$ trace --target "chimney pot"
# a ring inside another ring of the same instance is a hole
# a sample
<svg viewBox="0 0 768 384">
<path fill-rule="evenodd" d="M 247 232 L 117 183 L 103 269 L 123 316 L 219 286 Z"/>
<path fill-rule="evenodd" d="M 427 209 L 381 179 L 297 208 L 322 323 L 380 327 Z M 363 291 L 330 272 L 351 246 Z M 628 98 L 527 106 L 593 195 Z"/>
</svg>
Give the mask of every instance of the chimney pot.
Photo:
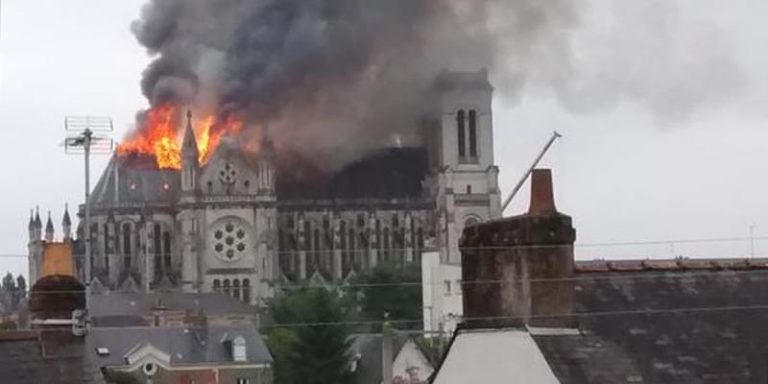
<svg viewBox="0 0 768 384">
<path fill-rule="evenodd" d="M 531 175 L 531 197 L 528 215 L 542 216 L 553 215 L 557 213 L 557 211 L 554 200 L 551 169 L 534 169 Z"/>
</svg>

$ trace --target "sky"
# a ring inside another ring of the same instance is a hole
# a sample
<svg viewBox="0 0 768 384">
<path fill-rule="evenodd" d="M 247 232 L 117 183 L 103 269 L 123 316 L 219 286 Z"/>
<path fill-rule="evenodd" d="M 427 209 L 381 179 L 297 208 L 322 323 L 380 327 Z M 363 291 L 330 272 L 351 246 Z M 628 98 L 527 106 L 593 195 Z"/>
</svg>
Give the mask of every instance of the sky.
<svg viewBox="0 0 768 384">
<path fill-rule="evenodd" d="M 558 209 L 574 217 L 579 258 L 636 258 L 768 256 L 768 210 L 768 131 L 765 126 L 768 115 L 768 24 L 764 23 L 768 2 L 754 0 L 678 0 L 631 2 L 618 0 L 576 0 L 579 22 L 568 28 L 567 63 L 552 60 L 536 61 L 533 74 L 522 88 L 511 94 L 498 86 L 494 108 L 495 151 L 503 194 L 512 188 L 555 129 L 563 135 L 540 164 L 553 169 Z M 137 18 L 144 0 L 0 0 L 0 123 L 6 138 L 0 141 L 0 174 L 3 180 L 0 204 L 0 270 L 26 274 L 27 226 L 30 209 L 39 206 L 44 220 L 50 209 L 58 232 L 65 203 L 75 207 L 83 201 L 83 158 L 64 154 L 64 117 L 71 115 L 112 116 L 118 140 L 131 128 L 135 112 L 148 106 L 139 89 L 141 73 L 151 59 L 129 31 L 129 24 Z M 528 205 L 527 185 L 506 212 L 510 215 L 524 211 Z M 102 172 L 108 158 L 99 156 L 92 163 L 94 179 Z M 755 237 L 753 253 L 749 242 L 750 226 Z M 708 242 L 685 242 L 690 239 L 713 239 Z M 505 73 L 495 72 L 494 79 L 505 79 Z M 735 238 L 739 241 L 714 241 Z"/>
</svg>

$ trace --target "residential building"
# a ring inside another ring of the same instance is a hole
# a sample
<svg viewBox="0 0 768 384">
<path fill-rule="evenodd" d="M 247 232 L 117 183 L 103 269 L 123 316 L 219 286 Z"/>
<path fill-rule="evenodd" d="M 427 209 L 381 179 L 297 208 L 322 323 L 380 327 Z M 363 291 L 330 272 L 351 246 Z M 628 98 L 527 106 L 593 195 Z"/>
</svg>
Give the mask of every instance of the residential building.
<svg viewBox="0 0 768 384">
<path fill-rule="evenodd" d="M 464 231 L 463 243 L 464 321 L 454 336 L 445 358 L 431 383 L 442 384 L 473 382 L 510 383 L 510 376 L 521 382 L 552 383 L 762 383 L 767 381 L 768 329 L 760 325 L 768 321 L 768 259 L 642 260 L 575 262 L 572 257 L 575 234 L 571 218 L 555 210 L 550 171 L 536 170 L 532 176 L 531 206 L 527 214 L 478 225 Z"/>
</svg>

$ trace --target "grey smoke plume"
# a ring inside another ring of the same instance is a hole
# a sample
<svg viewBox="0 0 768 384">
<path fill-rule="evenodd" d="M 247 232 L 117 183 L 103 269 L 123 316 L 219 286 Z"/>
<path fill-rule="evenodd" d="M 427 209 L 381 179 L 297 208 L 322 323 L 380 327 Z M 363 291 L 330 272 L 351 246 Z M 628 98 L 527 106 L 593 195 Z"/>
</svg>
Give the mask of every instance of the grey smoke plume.
<svg viewBox="0 0 768 384">
<path fill-rule="evenodd" d="M 668 29 L 646 26 L 645 20 L 666 20 L 672 11 L 657 0 L 659 7 L 640 8 L 651 13 L 638 18 L 619 1 L 609 7 L 617 25 L 637 18 L 637 29 L 650 35 L 637 40 L 583 38 L 588 23 L 581 22 L 589 5 L 610 0 L 363 0 L 150 0 L 132 29 L 139 40 L 156 58 L 143 74 L 142 90 L 153 105 L 168 102 L 191 104 L 244 118 L 250 126 L 269 124 L 279 144 L 295 147 L 307 155 L 317 155 L 335 167 L 399 137 L 406 145 L 419 141 L 414 129 L 431 104 L 430 85 L 442 69 L 477 70 L 486 66 L 492 71 L 497 89 L 512 96 L 530 88 L 550 88 L 563 105 L 575 111 L 595 111 L 626 99 L 640 102 L 659 115 L 688 114 L 695 106 L 727 93 L 738 80 L 738 68 L 729 60 L 727 51 L 718 46 L 690 53 L 688 44 L 666 46 L 662 43 L 676 36 Z M 663 46 L 650 61 L 640 48 L 649 41 Z M 711 70 L 720 73 L 715 88 L 704 86 Z M 579 45 L 580 40 L 591 42 L 587 49 Z M 621 28 L 610 35 L 622 36 Z"/>
<path fill-rule="evenodd" d="M 152 0 L 143 10 L 141 19 L 132 26 L 137 38 L 156 58 L 144 72 L 142 91 L 153 105 L 171 102 L 214 108 L 223 114 L 234 114 L 254 125 L 269 124 L 279 140 L 310 152 L 334 152 L 334 163 L 344 162 L 371 148 L 387 145 L 395 134 L 407 143 L 416 139 L 414 128 L 430 104 L 430 85 L 442 69 L 477 69 L 493 66 L 494 50 L 485 12 L 493 2 L 489 0 L 474 1 L 471 8 L 464 1 L 442 0 Z"/>
</svg>

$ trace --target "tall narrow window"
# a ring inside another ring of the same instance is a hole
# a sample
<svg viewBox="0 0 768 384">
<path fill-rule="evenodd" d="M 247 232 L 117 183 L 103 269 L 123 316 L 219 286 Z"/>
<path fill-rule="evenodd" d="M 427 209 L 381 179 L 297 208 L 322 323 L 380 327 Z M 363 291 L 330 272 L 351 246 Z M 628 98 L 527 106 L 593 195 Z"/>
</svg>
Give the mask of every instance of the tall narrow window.
<svg viewBox="0 0 768 384">
<path fill-rule="evenodd" d="M 465 121 L 466 119 L 464 110 L 459 110 L 457 114 L 458 139 L 458 151 L 460 159 L 466 157 L 465 144 Z"/>
<path fill-rule="evenodd" d="M 155 223 L 153 231 L 153 255 L 155 275 L 158 276 L 162 273 L 161 249 L 162 245 L 161 242 L 162 238 L 161 226 Z"/>
<path fill-rule="evenodd" d="M 221 288 L 221 283 L 219 279 L 215 279 L 213 282 L 213 290 L 215 291 L 219 291 Z"/>
<path fill-rule="evenodd" d="M 348 232 L 348 240 L 349 242 L 348 247 L 350 251 L 351 259 L 353 267 L 358 264 L 359 260 L 358 262 L 359 257 L 357 256 L 356 247 L 356 239 L 355 232 L 353 228 L 350 228 Z"/>
<path fill-rule="evenodd" d="M 469 146 L 470 156 L 473 160 L 477 158 L 477 114 L 476 110 L 471 110 L 469 113 Z"/>
<path fill-rule="evenodd" d="M 172 247 L 171 236 L 170 232 L 163 232 L 163 247 L 164 265 L 167 272 L 169 272 L 171 267 L 172 261 Z"/>
<path fill-rule="evenodd" d="M 91 227 L 90 233 L 90 237 L 91 241 L 96 241 L 98 238 L 98 224 L 92 224 Z M 90 264 L 92 271 L 95 267 L 95 258 L 91 256 L 90 260 Z"/>
<path fill-rule="evenodd" d="M 249 303 L 250 303 L 250 296 L 251 298 L 250 291 L 250 286 L 249 279 L 244 279 L 242 283 L 242 297 L 244 302 Z"/>
<path fill-rule="evenodd" d="M 131 234 L 131 226 L 128 222 L 123 225 L 123 246 L 124 268 L 126 269 L 130 268 L 131 264 L 132 241 Z"/>
<path fill-rule="evenodd" d="M 320 253 L 321 253 L 320 244 L 320 233 L 318 229 L 314 229 L 313 240 L 313 248 L 314 250 L 312 260 L 313 265 L 315 269 L 319 269 Z"/>
<path fill-rule="evenodd" d="M 109 255 L 110 251 L 109 238 L 109 226 L 108 224 L 104 224 L 104 240 L 103 238 L 104 244 L 104 263 L 105 269 L 107 274 L 109 274 L 110 265 L 109 264 Z"/>
<path fill-rule="evenodd" d="M 390 253 L 390 235 L 389 228 L 385 228 L 384 230 L 383 237 L 383 244 L 380 249 L 383 249 L 384 256 L 384 260 L 389 261 Z"/>
<path fill-rule="evenodd" d="M 238 279 L 234 279 L 232 285 L 233 283 L 233 285 L 232 291 L 234 298 L 239 300 L 241 296 L 240 286 L 240 282 Z"/>
<path fill-rule="evenodd" d="M 339 245 L 341 249 L 342 253 L 342 270 L 346 271 L 348 267 L 351 263 L 350 262 L 350 255 L 347 246 L 348 238 L 347 240 L 346 221 L 341 221 L 339 225 L 340 226 L 339 235 Z"/>
<path fill-rule="evenodd" d="M 223 292 L 228 295 L 230 295 L 230 281 L 229 279 L 225 279 L 223 282 Z"/>
<path fill-rule="evenodd" d="M 311 229 L 311 224 L 308 220 L 304 222 L 304 228 L 305 244 L 303 244 L 305 251 L 310 251 L 312 247 L 312 243 L 311 238 L 312 234 Z"/>
</svg>

